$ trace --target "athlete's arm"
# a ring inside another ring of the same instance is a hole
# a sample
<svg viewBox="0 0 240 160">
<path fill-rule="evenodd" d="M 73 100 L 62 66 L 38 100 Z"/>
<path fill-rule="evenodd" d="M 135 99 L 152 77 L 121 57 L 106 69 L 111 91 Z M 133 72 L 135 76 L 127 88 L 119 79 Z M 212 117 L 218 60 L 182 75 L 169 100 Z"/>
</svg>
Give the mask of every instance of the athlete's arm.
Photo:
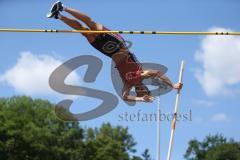
<svg viewBox="0 0 240 160">
<path fill-rule="evenodd" d="M 158 77 L 160 78 L 160 79 L 171 87 L 175 89 L 180 89 L 178 90 L 182 89 L 182 85 L 184 84 L 180 83 L 173 84 L 169 78 L 165 75 L 162 75 Z"/>
<path fill-rule="evenodd" d="M 146 96 L 140 97 L 130 95 L 130 92 L 132 87 L 126 86 L 126 84 L 123 88 L 123 92 L 122 94 L 123 100 L 127 101 L 136 102 L 136 101 L 143 102 L 151 102 L 155 99 L 151 96 L 145 95 Z"/>
<path fill-rule="evenodd" d="M 122 93 L 122 96 L 123 100 L 128 101 L 140 101 L 141 99 L 137 97 L 133 96 L 130 95 L 130 93 L 131 89 L 133 88 L 126 85 L 124 85 Z"/>
<path fill-rule="evenodd" d="M 180 89 L 182 88 L 182 84 L 181 83 L 173 84 L 169 78 L 165 75 L 163 75 L 160 71 L 156 70 L 145 70 L 142 74 L 143 77 L 147 78 L 154 77 L 158 77 L 165 83 L 171 87 L 175 89 Z"/>
<path fill-rule="evenodd" d="M 159 78 L 165 83 L 171 87 L 174 88 L 174 85 L 169 78 L 165 75 L 160 75 L 162 76 L 158 75 Z"/>
</svg>

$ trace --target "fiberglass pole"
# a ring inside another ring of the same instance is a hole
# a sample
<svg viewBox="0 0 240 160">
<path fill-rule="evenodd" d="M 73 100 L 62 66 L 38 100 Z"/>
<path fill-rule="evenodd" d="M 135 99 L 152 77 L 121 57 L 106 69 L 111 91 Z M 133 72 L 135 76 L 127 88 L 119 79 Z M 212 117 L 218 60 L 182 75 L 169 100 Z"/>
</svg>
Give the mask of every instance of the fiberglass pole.
<svg viewBox="0 0 240 160">
<path fill-rule="evenodd" d="M 160 97 L 157 97 L 157 148 L 156 146 L 157 149 L 156 160 L 160 160 Z"/>
<path fill-rule="evenodd" d="M 178 108 L 179 104 L 180 92 L 182 90 L 178 90 L 177 92 L 175 104 L 174 117 L 172 122 L 172 126 L 170 140 L 169 144 L 168 153 L 167 160 L 171 160 L 172 148 L 174 136 L 175 128 L 176 128 L 177 116 Z M 184 61 L 182 61 L 181 66 L 179 78 L 179 83 L 182 83 L 183 76 L 184 66 Z"/>
</svg>

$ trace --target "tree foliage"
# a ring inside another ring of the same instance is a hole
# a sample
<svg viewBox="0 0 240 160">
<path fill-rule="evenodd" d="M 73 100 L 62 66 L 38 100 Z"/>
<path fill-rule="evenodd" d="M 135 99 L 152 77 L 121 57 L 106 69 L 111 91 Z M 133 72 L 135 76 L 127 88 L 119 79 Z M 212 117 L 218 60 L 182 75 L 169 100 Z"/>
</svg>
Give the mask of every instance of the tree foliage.
<svg viewBox="0 0 240 160">
<path fill-rule="evenodd" d="M 188 148 L 184 156 L 186 160 L 240 160 L 240 143 L 233 140 L 232 139 L 228 140 L 221 135 L 216 135 L 214 136 L 208 136 L 201 142 L 195 139 L 190 141 L 189 144 Z"/>
<path fill-rule="evenodd" d="M 151 160 L 151 157 L 148 149 L 147 149 L 143 152 L 142 156 L 144 159 L 142 160 Z"/>
<path fill-rule="evenodd" d="M 128 133 L 128 129 L 120 126 L 113 127 L 110 123 L 103 124 L 100 128 L 82 128 L 78 122 L 65 122 L 60 120 L 55 116 L 54 109 L 54 105 L 46 101 L 38 99 L 34 100 L 29 97 L 14 97 L 10 98 L 0 98 L 0 154 L 1 160 L 45 160 L 49 159 L 60 160 L 117 160 L 131 160 L 130 155 L 137 151 L 133 148 L 136 144 L 132 136 Z M 141 157 L 134 156 L 136 160 Z"/>
</svg>

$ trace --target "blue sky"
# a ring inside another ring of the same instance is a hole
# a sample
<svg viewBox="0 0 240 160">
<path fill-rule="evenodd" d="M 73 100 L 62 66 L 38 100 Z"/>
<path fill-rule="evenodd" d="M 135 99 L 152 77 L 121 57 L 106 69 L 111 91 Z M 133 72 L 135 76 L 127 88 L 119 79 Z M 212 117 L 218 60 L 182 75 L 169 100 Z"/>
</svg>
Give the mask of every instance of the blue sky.
<svg viewBox="0 0 240 160">
<path fill-rule="evenodd" d="M 133 42 L 132 50 L 141 62 L 148 62 L 159 63 L 167 66 L 169 70 L 167 74 L 173 81 L 177 82 L 181 59 L 186 61 L 186 67 L 184 77 L 184 85 L 180 101 L 180 112 L 187 114 L 191 109 L 193 121 L 189 122 L 178 122 L 173 150 L 173 159 L 181 159 L 186 150 L 188 141 L 193 138 L 201 139 L 210 134 L 221 133 L 226 136 L 240 141 L 240 129 L 238 124 L 239 118 L 237 113 L 240 111 L 238 98 L 240 93 L 240 67 L 238 63 L 240 59 L 240 37 L 192 36 L 168 36 L 146 35 L 124 35 L 125 39 Z M 38 98 L 45 98 L 55 103 L 61 100 L 64 96 L 56 93 L 48 88 L 47 79 L 51 70 L 62 62 L 79 55 L 94 55 L 103 60 L 103 68 L 94 84 L 84 84 L 81 78 L 85 70 L 80 68 L 69 78 L 69 82 L 82 84 L 112 93 L 117 95 L 112 85 L 110 75 L 110 68 L 111 60 L 92 48 L 83 37 L 78 34 L 18 33 L 0 33 L 1 50 L 0 69 L 0 96 L 5 97 L 16 95 L 28 95 Z M 64 1 L 67 6 L 76 8 L 86 13 L 98 22 L 113 30 L 150 30 L 173 31 L 206 31 L 210 30 L 225 31 L 239 31 L 240 23 L 238 15 L 240 2 L 236 0 L 190 1 L 191 0 L 176 1 L 144 0 L 140 1 L 134 0 L 129 1 L 125 0 L 117 1 L 104 0 L 100 2 L 95 0 L 81 1 Z M 44 18 L 53 1 L 31 1 L 3 0 L 0 2 L 1 18 L 0 28 L 71 29 L 59 21 Z M 128 122 L 119 120 L 119 115 L 125 113 L 137 113 L 140 109 L 142 113 L 156 113 L 157 102 L 151 104 L 139 103 L 134 107 L 129 107 L 119 99 L 119 104 L 115 110 L 100 118 L 86 122 L 80 122 L 84 126 L 96 127 L 105 122 L 110 122 L 115 125 L 127 126 L 138 143 L 137 150 L 141 153 L 145 148 L 149 148 L 154 159 L 156 152 L 156 122 Z M 161 125 L 161 153 L 162 159 L 166 157 L 170 132 L 171 122 L 164 121 Z M 75 101 L 72 108 L 73 112 L 81 112 L 89 110 L 98 102 L 91 99 L 81 98 L 77 100 L 75 96 Z M 172 112 L 176 93 L 172 92 L 161 97 L 161 111 L 165 113 Z"/>
</svg>

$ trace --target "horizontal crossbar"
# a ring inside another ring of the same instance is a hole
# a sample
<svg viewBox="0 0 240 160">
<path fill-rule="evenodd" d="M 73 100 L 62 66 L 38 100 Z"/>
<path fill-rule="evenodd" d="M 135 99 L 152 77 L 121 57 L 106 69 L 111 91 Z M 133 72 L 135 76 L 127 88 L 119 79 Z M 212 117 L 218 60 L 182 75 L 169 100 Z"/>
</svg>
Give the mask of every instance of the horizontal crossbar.
<svg viewBox="0 0 240 160">
<path fill-rule="evenodd" d="M 174 32 L 166 31 L 168 32 L 160 31 L 118 31 L 114 30 L 108 31 L 104 31 L 86 30 L 52 30 L 34 29 L 0 29 L 0 32 L 27 32 L 48 33 L 89 33 L 100 34 L 105 33 L 122 34 L 146 34 L 150 35 L 154 34 L 159 35 L 240 35 L 240 32 L 189 32 L 191 31 L 183 32 Z"/>
</svg>

